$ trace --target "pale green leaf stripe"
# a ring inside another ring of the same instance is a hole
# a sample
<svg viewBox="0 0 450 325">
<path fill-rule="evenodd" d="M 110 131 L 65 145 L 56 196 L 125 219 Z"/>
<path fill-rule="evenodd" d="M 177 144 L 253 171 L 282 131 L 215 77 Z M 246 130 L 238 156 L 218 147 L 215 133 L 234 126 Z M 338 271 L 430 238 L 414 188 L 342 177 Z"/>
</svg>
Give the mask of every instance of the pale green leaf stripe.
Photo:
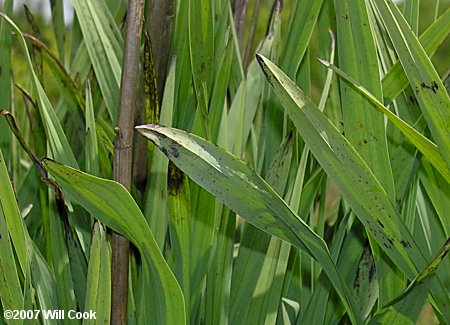
<svg viewBox="0 0 450 325">
<path fill-rule="evenodd" d="M 241 161 L 213 144 L 201 138 L 177 129 L 169 128 L 151 124 L 135 127 L 138 131 L 155 143 L 171 160 L 193 180 L 203 187 L 248 221 L 264 231 L 280 238 L 297 247 L 306 251 L 321 264 L 340 296 L 351 318 L 354 323 L 362 323 L 356 305 L 350 295 L 330 255 L 325 242 L 310 229 L 308 225 L 293 212 L 288 206 L 263 179 Z"/>
<path fill-rule="evenodd" d="M 340 76 L 348 81 L 372 103 L 375 108 L 386 115 L 392 123 L 398 127 L 401 132 L 405 135 L 434 166 L 450 184 L 450 171 L 449 167 L 443 159 L 436 145 L 417 131 L 411 126 L 389 110 L 374 96 L 366 89 L 346 73 L 340 69 L 324 60 L 318 60 L 323 64 L 334 71 Z"/>
<path fill-rule="evenodd" d="M 447 92 L 438 74 L 416 36 L 412 32 L 409 26 L 397 7 L 392 1 L 380 0 L 372 0 L 378 10 L 393 44 L 397 54 L 408 78 L 410 84 L 415 94 L 424 117 L 441 154 L 449 167 L 450 165 L 450 100 Z"/>
<path fill-rule="evenodd" d="M 29 54 L 27 45 L 22 33 L 10 18 L 4 15 L 0 11 L 0 14 L 13 28 L 20 37 L 19 38 L 21 45 L 22 46 L 31 75 L 37 98 L 39 112 L 45 129 L 45 133 L 50 145 L 50 149 L 54 158 L 74 167 L 78 167 L 78 165 L 72 150 L 64 133 L 62 127 L 42 86 L 34 71 L 32 62 Z"/>
<path fill-rule="evenodd" d="M 359 155 L 338 130 L 303 92 L 278 68 L 271 62 L 262 56 L 258 56 L 261 65 L 267 78 L 274 88 L 281 102 L 289 114 L 295 125 L 312 152 L 323 168 L 336 184 L 344 197 L 348 202 L 366 228 L 374 237 L 380 246 L 411 281 L 426 264 L 426 259 L 420 251 L 412 236 L 378 181 Z M 442 307 L 442 312 L 449 312 L 446 307 L 450 305 L 450 297 L 440 281 L 433 281 L 433 291 L 439 300 L 438 305 Z"/>
<path fill-rule="evenodd" d="M 11 240 L 21 268 L 22 274 L 26 274 L 26 260 L 27 256 L 26 239 L 26 232 L 14 192 L 13 188 L 9 180 L 9 176 L 1 148 L 0 149 L 0 203 L 6 222 Z"/>
<path fill-rule="evenodd" d="M 105 231 L 100 223 L 95 222 L 90 252 L 87 280 L 86 297 L 84 308 L 85 311 L 92 310 L 96 312 L 96 319 L 87 319 L 83 321 L 83 324 L 110 324 L 111 292 L 111 267 L 110 252 Z"/>
<path fill-rule="evenodd" d="M 431 57 L 446 38 L 450 31 L 450 7 L 419 37 L 420 42 L 427 54 Z M 400 93 L 403 90 L 407 87 L 408 81 L 401 64 L 398 60 L 391 68 L 387 74 L 384 77 L 382 81 L 384 101 L 387 104 L 391 103 Z"/>
<path fill-rule="evenodd" d="M 44 159 L 43 164 L 56 179 L 66 193 L 93 215 L 112 229 L 126 237 L 138 248 L 142 255 L 143 260 L 147 263 L 150 272 L 144 276 L 153 288 L 160 296 L 153 310 L 145 310 L 150 314 L 154 313 L 159 324 L 185 324 L 185 311 L 183 295 L 179 286 L 156 243 L 152 233 L 139 208 L 129 193 L 121 184 L 111 181 L 98 178 L 48 159 Z"/>
<path fill-rule="evenodd" d="M 114 124 L 117 118 L 118 104 L 118 97 L 121 71 L 120 40 L 116 40 L 115 26 L 115 22 L 108 13 L 108 8 L 97 1 L 79 0 L 73 0 L 72 2 L 82 31 L 88 52 L 109 114 Z"/>
</svg>

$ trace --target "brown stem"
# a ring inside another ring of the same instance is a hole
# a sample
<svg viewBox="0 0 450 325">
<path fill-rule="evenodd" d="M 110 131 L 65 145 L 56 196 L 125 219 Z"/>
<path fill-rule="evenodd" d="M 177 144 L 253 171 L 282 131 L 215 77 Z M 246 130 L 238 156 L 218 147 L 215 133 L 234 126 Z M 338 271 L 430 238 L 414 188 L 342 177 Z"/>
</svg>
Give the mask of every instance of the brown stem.
<svg viewBox="0 0 450 325">
<path fill-rule="evenodd" d="M 122 184 L 129 192 L 131 188 L 132 172 L 132 148 L 134 113 L 136 94 L 136 88 L 139 72 L 139 63 L 143 16 L 144 0 L 131 0 L 129 1 L 123 59 L 118 118 L 118 124 L 116 130 L 116 137 L 114 145 L 114 159 L 113 163 L 114 179 Z M 112 240 L 113 251 L 112 258 L 112 291 L 111 324 L 126 324 L 127 316 L 128 286 L 128 265 L 129 241 L 125 238 L 116 233 L 112 233 Z"/>
</svg>

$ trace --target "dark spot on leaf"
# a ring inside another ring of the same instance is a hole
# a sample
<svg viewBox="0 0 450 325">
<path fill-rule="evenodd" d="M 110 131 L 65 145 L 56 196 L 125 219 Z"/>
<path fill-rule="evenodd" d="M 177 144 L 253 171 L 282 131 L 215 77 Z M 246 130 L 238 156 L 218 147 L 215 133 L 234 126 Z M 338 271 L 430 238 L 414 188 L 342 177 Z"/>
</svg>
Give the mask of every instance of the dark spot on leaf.
<svg viewBox="0 0 450 325">
<path fill-rule="evenodd" d="M 175 143 L 171 143 L 169 146 L 169 150 L 171 155 L 175 158 L 178 158 L 179 157 L 179 153 L 177 144 Z"/>
<path fill-rule="evenodd" d="M 353 284 L 353 288 L 357 290 L 360 288 L 359 276 L 360 270 L 360 268 L 359 270 L 360 266 L 358 266 L 357 275 L 355 279 Z"/>
<path fill-rule="evenodd" d="M 417 105 L 418 104 L 417 100 L 414 96 L 410 95 L 409 98 L 410 103 L 414 105 Z"/>
<path fill-rule="evenodd" d="M 379 220 L 377 220 L 378 224 L 383 228 L 384 228 L 384 224 Z"/>
<path fill-rule="evenodd" d="M 372 262 L 370 266 L 369 273 L 369 282 L 372 282 L 376 274 L 376 269 L 374 261 L 372 259 Z"/>
<path fill-rule="evenodd" d="M 437 92 L 438 88 L 438 86 L 436 82 L 434 81 L 433 81 L 431 86 L 431 90 L 435 93 Z"/>
<path fill-rule="evenodd" d="M 434 81 L 432 81 L 431 85 L 428 85 L 423 82 L 420 84 L 423 89 L 427 89 L 433 91 L 433 93 L 436 93 L 438 89 L 438 86 L 436 82 Z"/>
<path fill-rule="evenodd" d="M 410 243 L 404 240 L 401 240 L 401 243 L 404 248 L 409 248 L 411 247 Z"/>
<path fill-rule="evenodd" d="M 173 196 L 177 196 L 182 188 L 184 179 L 184 174 L 177 166 L 171 162 L 173 161 L 169 161 L 168 170 L 168 189 L 169 193 Z"/>
<path fill-rule="evenodd" d="M 391 246 L 391 248 L 394 244 L 393 240 L 391 238 L 387 238 L 387 239 L 389 242 Z"/>
<path fill-rule="evenodd" d="M 168 151 L 163 147 L 158 146 L 158 147 L 164 154 L 165 155 L 168 157 L 169 155 Z"/>
<path fill-rule="evenodd" d="M 258 54 L 256 54 L 256 58 L 265 76 L 268 81 L 272 86 L 273 88 L 273 82 L 272 84 L 271 76 L 267 73 L 265 64 L 264 63 L 262 57 Z"/>
</svg>

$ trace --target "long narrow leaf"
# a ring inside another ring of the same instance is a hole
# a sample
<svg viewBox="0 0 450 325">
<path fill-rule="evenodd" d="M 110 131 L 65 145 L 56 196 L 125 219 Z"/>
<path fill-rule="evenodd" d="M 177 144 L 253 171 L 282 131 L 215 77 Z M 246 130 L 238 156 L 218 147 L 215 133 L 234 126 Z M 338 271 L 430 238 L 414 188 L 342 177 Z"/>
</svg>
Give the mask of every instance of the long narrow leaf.
<svg viewBox="0 0 450 325">
<path fill-rule="evenodd" d="M 432 56 L 446 38 L 450 31 L 450 7 L 419 37 L 421 44 L 428 55 Z M 391 103 L 408 85 L 408 80 L 405 74 L 400 61 L 397 61 L 392 67 L 382 80 L 384 101 L 387 104 Z"/>
<path fill-rule="evenodd" d="M 96 311 L 96 319 L 86 319 L 82 324 L 94 324 L 98 323 L 109 324 L 110 320 L 111 296 L 111 274 L 110 249 L 106 237 L 106 233 L 101 224 L 97 222 L 94 227 L 92 243 L 91 244 L 87 283 L 86 294 L 86 301 L 84 306 L 84 310 L 92 310 Z"/>
<path fill-rule="evenodd" d="M 0 12 L 0 16 L 11 25 L 19 36 L 19 40 L 24 51 L 27 63 L 30 71 L 32 81 L 36 94 L 40 116 L 45 129 L 45 133 L 49 142 L 51 152 L 54 158 L 74 167 L 78 166 L 77 162 L 67 139 L 63 131 L 62 127 L 50 102 L 33 68 L 33 66 L 23 34 L 17 26 L 11 19 Z"/>
<path fill-rule="evenodd" d="M 73 3 L 77 18 L 81 28 L 92 65 L 96 74 L 102 94 L 112 121 L 115 122 L 117 118 L 118 102 L 118 97 L 121 72 L 121 57 L 123 42 L 121 38 L 116 25 L 107 7 L 103 1 L 74 0 Z"/>
<path fill-rule="evenodd" d="M 356 324 L 361 322 L 355 303 L 350 296 L 329 253 L 328 249 L 325 243 L 303 220 L 298 217 L 264 180 L 242 162 L 226 152 L 203 139 L 180 130 L 154 125 L 137 126 L 136 129 L 153 142 L 182 170 L 192 179 L 203 187 L 248 221 L 264 231 L 280 238 L 297 247 L 306 251 L 320 263 L 334 285 L 347 309 L 349 315 Z"/>
<path fill-rule="evenodd" d="M 407 76 L 432 135 L 447 166 L 450 166 L 450 98 L 438 74 L 434 68 L 430 60 L 420 43 L 417 37 L 412 31 L 397 7 L 391 0 L 372 0 L 378 10 L 397 53 Z"/>
<path fill-rule="evenodd" d="M 348 81 L 370 101 L 376 109 L 385 114 L 389 119 L 422 153 L 445 178 L 450 184 L 450 168 L 443 159 L 436 145 L 388 109 L 376 98 L 372 94 L 346 73 L 332 64 L 320 59 L 320 62 L 334 71 Z"/>
<path fill-rule="evenodd" d="M 310 99 L 304 95 L 302 91 L 278 68 L 271 62 L 264 57 L 258 56 L 262 68 L 268 80 L 274 88 L 282 103 L 313 154 L 327 173 L 333 180 L 360 220 L 385 252 L 407 277 L 412 280 L 425 265 L 426 260 L 392 203 L 378 181 L 359 155 L 338 130 L 320 111 Z M 450 305 L 450 297 L 439 280 L 433 285 L 434 291 L 444 312 L 449 312 L 445 306 Z"/>
<path fill-rule="evenodd" d="M 48 159 L 44 159 L 43 164 L 56 179 L 65 192 L 69 193 L 71 197 L 93 215 L 115 231 L 128 238 L 139 249 L 148 268 L 144 268 L 146 282 L 153 288 L 153 292 L 162 295 L 147 313 L 157 318 L 159 324 L 185 324 L 184 301 L 181 290 L 173 274 L 164 259 L 156 243 L 148 225 L 137 205 L 125 188 L 118 183 L 95 177 Z"/>
</svg>

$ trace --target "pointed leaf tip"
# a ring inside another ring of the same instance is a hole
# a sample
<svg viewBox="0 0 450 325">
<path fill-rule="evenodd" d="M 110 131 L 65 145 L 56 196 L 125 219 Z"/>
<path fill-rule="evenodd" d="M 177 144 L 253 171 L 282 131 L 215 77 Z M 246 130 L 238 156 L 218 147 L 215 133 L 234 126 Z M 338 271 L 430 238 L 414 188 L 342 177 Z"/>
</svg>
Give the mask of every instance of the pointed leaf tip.
<svg viewBox="0 0 450 325">
<path fill-rule="evenodd" d="M 267 60 L 265 57 L 260 54 L 257 53 L 256 55 L 256 59 L 261 68 L 261 69 L 265 76 L 268 81 L 271 85 L 273 87 L 272 79 L 272 74 L 269 73 L 267 69 L 268 69 L 268 67 L 265 61 Z"/>
<path fill-rule="evenodd" d="M 321 58 L 317 58 L 318 61 L 325 66 L 328 67 L 330 66 L 330 62 L 329 62 L 326 60 Z"/>
</svg>

